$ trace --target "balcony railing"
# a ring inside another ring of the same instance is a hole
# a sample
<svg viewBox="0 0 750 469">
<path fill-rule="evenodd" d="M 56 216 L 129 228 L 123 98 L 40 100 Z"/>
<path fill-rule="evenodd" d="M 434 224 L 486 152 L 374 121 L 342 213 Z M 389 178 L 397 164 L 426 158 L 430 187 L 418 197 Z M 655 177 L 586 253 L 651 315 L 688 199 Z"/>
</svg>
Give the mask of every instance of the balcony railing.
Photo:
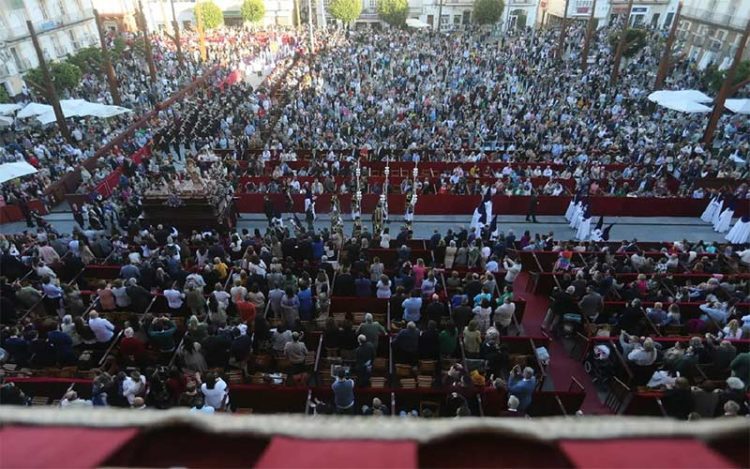
<svg viewBox="0 0 750 469">
<path fill-rule="evenodd" d="M 687 7 L 682 9 L 682 15 L 687 18 L 693 19 L 717 26 L 742 30 L 746 27 L 748 20 L 747 16 L 741 16 L 730 14 L 720 13 L 716 11 L 691 7 Z"/>
<path fill-rule="evenodd" d="M 34 28 L 37 33 L 42 33 L 54 30 L 86 20 L 93 19 L 93 9 L 87 9 L 70 14 L 61 15 L 49 20 L 34 22 Z M 11 41 L 25 38 L 29 36 L 28 30 L 25 24 L 24 25 L 11 28 L 6 28 L 0 29 L 0 38 L 6 41 Z"/>
</svg>

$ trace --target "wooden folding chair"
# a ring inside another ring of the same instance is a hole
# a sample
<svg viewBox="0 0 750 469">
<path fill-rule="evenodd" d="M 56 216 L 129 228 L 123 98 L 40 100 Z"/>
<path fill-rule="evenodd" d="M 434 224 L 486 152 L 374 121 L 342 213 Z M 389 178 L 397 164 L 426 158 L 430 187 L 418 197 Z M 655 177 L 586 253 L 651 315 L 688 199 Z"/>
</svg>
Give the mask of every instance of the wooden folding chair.
<svg viewBox="0 0 750 469">
<path fill-rule="evenodd" d="M 386 378 L 382 377 L 371 377 L 370 380 L 371 387 L 376 388 L 385 388 Z"/>
<path fill-rule="evenodd" d="M 434 374 L 436 370 L 437 364 L 437 360 L 419 360 L 418 368 L 420 373 L 425 374 Z"/>
<path fill-rule="evenodd" d="M 400 380 L 400 384 L 402 388 L 407 389 L 416 389 L 417 385 L 417 383 L 415 379 L 411 378 L 404 378 Z"/>
<path fill-rule="evenodd" d="M 414 376 L 414 374 L 412 366 L 407 364 L 398 364 L 398 362 L 395 366 L 396 372 L 396 376 L 400 378 L 410 378 Z"/>
</svg>

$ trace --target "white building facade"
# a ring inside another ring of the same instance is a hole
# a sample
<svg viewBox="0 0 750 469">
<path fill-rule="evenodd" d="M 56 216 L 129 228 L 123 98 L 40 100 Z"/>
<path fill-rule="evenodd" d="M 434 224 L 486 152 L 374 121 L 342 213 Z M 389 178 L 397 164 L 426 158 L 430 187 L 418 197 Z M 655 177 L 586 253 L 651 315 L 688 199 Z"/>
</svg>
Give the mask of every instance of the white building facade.
<svg viewBox="0 0 750 469">
<path fill-rule="evenodd" d="M 713 63 L 721 69 L 728 68 L 731 64 L 740 41 L 742 34 L 750 19 L 750 0 L 685 0 L 677 35 L 677 45 L 686 56 L 695 61 L 698 67 L 702 69 Z M 744 60 L 750 60 L 750 47 L 746 46 L 743 56 Z"/>
<path fill-rule="evenodd" d="M 22 91 L 24 85 L 22 74 L 28 70 L 37 67 L 39 62 L 25 21 L 30 20 L 33 24 L 46 59 L 52 61 L 64 58 L 82 48 L 97 45 L 99 41 L 92 9 L 88 0 L 0 0 L 0 85 L 4 86 L 9 95 L 14 96 Z"/>
<path fill-rule="evenodd" d="M 671 25 L 674 18 L 679 0 L 635 0 L 631 11 L 630 22 L 631 27 L 647 27 L 655 29 L 668 29 Z M 623 14 L 627 13 L 628 0 L 597 0 L 594 16 L 600 26 L 605 26 L 610 24 Z M 540 10 L 538 17 L 541 24 L 552 26 L 559 25 L 565 15 L 566 0 L 540 0 Z M 593 5 L 593 0 L 569 0 L 567 14 L 569 20 L 588 21 Z"/>
</svg>

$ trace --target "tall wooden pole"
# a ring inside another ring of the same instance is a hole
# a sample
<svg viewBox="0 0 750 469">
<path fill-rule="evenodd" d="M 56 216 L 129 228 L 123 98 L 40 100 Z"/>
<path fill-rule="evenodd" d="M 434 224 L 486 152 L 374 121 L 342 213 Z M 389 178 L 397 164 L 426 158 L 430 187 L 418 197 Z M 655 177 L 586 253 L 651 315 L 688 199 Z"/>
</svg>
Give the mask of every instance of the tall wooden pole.
<svg viewBox="0 0 750 469">
<path fill-rule="evenodd" d="M 704 143 L 709 144 L 713 141 L 715 131 L 718 125 L 718 122 L 723 112 L 726 99 L 739 88 L 734 83 L 738 67 L 741 62 L 746 44 L 750 35 L 750 19 L 747 24 L 736 51 L 733 62 L 727 73 L 726 77 L 715 101 L 715 105 L 704 134 Z"/>
<path fill-rule="evenodd" d="M 308 14 L 309 37 L 309 58 L 311 62 L 314 49 L 314 40 L 313 17 L 313 13 L 312 2 L 311 0 L 307 0 L 308 8 L 309 16 Z"/>
<path fill-rule="evenodd" d="M 556 55 L 558 59 L 561 59 L 563 55 L 563 51 L 566 37 L 567 34 L 568 12 L 570 0 L 566 0 L 565 5 L 564 13 L 562 21 L 561 30 L 559 36 L 559 40 Z"/>
<path fill-rule="evenodd" d="M 683 5 L 682 1 L 680 1 L 677 8 L 670 30 L 660 62 L 658 71 L 654 86 L 654 90 L 661 90 L 668 74 L 672 53 L 672 48 L 676 35 L 678 24 L 680 20 L 681 12 Z"/>
<path fill-rule="evenodd" d="M 597 0 L 593 0 L 591 11 L 588 22 L 586 35 L 581 61 L 581 69 L 584 73 L 587 71 L 588 63 L 588 59 L 590 47 L 590 43 L 592 39 L 594 31 L 595 13 Z"/>
<path fill-rule="evenodd" d="M 107 79 L 112 100 L 115 105 L 121 105 L 121 100 L 119 92 L 118 83 L 114 70 L 107 45 L 100 16 L 97 10 L 93 10 L 96 26 L 98 31 L 102 53 L 102 67 Z"/>
<path fill-rule="evenodd" d="M 153 86 L 156 82 L 156 72 L 150 40 L 148 32 L 148 25 L 142 3 L 142 0 L 138 0 L 140 22 L 140 26 L 143 33 L 144 50 L 149 70 L 150 80 Z"/>
<path fill-rule="evenodd" d="M 53 108 L 57 123 L 60 131 L 64 138 L 70 142 L 71 138 L 59 100 L 56 91 L 55 86 L 46 63 L 39 41 L 34 28 L 32 22 L 27 20 L 27 25 L 39 62 L 39 67 L 42 73 L 46 86 L 46 97 L 49 103 Z"/>
<path fill-rule="evenodd" d="M 296 25 L 297 29 L 301 28 L 301 19 L 300 4 L 300 0 L 296 0 L 294 1 L 296 13 Z"/>
<path fill-rule="evenodd" d="M 170 0 L 172 19 L 174 34 L 174 40 L 176 48 L 178 61 L 179 66 L 181 70 L 184 68 L 184 58 L 182 50 L 181 43 L 179 25 L 174 4 L 174 0 Z"/>
<path fill-rule="evenodd" d="M 629 0 L 627 10 L 626 17 L 618 44 L 613 62 L 610 84 L 613 88 L 617 84 L 619 77 L 619 70 L 622 57 L 627 41 L 626 37 L 629 26 L 631 13 L 633 5 L 633 0 Z"/>
<path fill-rule="evenodd" d="M 199 48 L 201 60 L 204 63 L 207 59 L 207 51 L 205 41 L 205 31 L 203 25 L 203 20 L 200 5 L 200 3 L 196 3 L 195 9 L 196 23 L 196 28 L 198 33 L 199 43 Z"/>
<path fill-rule="evenodd" d="M 442 27 L 441 21 L 442 19 L 442 12 L 444 0 L 439 0 L 439 6 L 437 22 L 437 32 L 440 32 Z"/>
</svg>

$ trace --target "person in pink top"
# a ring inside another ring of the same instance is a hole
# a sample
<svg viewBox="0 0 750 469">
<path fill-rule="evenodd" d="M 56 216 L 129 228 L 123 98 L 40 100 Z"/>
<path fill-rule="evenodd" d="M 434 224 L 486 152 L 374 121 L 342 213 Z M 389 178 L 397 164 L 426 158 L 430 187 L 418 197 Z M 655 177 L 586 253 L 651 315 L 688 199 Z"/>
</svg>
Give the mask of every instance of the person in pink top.
<svg viewBox="0 0 750 469">
<path fill-rule="evenodd" d="M 412 268 L 415 278 L 415 288 L 421 288 L 421 285 L 425 277 L 427 269 L 422 258 L 418 258 L 416 264 Z"/>
<path fill-rule="evenodd" d="M 98 297 L 101 309 L 107 311 L 111 311 L 116 309 L 116 301 L 113 292 L 110 287 L 104 280 L 99 283 L 99 288 L 96 293 Z"/>
</svg>

